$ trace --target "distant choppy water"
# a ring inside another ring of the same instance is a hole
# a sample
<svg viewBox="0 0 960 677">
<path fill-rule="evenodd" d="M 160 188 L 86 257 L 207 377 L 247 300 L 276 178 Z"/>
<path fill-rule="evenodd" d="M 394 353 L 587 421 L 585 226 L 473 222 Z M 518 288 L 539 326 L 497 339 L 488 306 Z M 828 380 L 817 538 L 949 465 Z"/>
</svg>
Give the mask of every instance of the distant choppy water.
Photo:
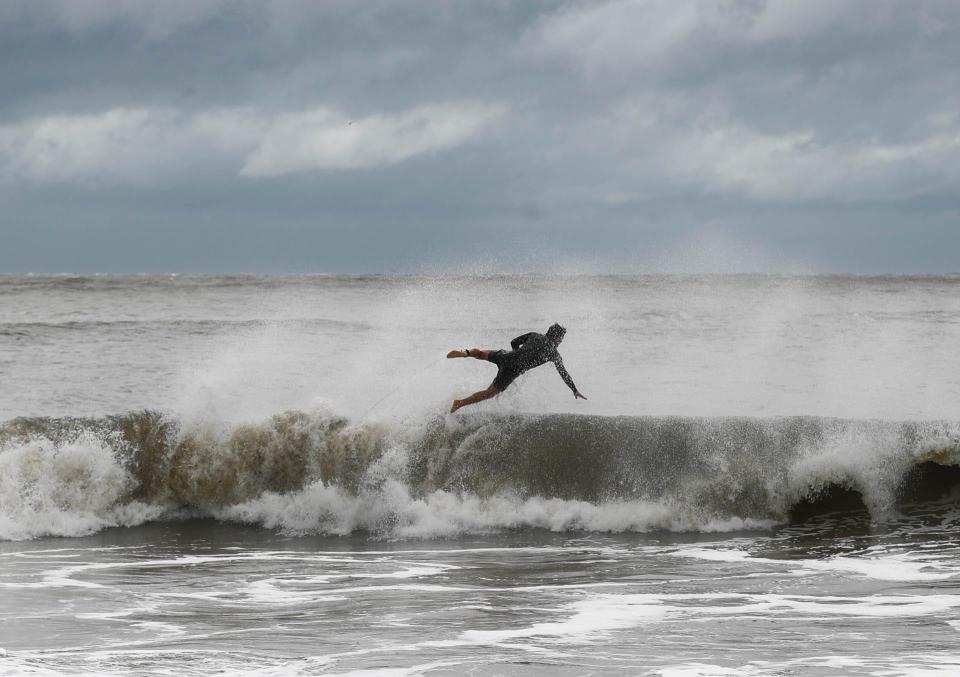
<svg viewBox="0 0 960 677">
<path fill-rule="evenodd" d="M 386 674 L 915 675 L 960 673 L 960 563 L 957 504 L 960 466 L 960 276 L 904 278 L 729 276 L 402 278 L 378 277 L 0 277 L 0 674 Z M 575 401 L 549 365 L 527 374 L 499 398 L 451 417 L 444 414 L 451 400 L 488 385 L 495 371 L 479 361 L 442 359 L 449 348 L 504 347 L 512 337 L 557 321 L 570 329 L 560 352 L 588 402 Z"/>
</svg>

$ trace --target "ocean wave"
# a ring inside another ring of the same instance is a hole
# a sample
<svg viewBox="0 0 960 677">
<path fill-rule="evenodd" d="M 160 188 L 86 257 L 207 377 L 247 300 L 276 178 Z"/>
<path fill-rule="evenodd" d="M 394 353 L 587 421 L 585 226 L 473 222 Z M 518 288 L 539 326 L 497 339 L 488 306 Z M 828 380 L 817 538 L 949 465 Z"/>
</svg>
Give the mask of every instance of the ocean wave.
<svg viewBox="0 0 960 677">
<path fill-rule="evenodd" d="M 570 415 L 473 415 L 431 418 L 401 426 L 352 421 L 328 412 L 285 412 L 258 423 L 235 426 L 215 422 L 187 423 L 160 412 L 145 411 L 100 418 L 17 418 L 0 426 L 0 539 L 85 535 L 104 528 L 191 515 L 254 524 L 291 533 L 345 534 L 359 532 L 387 538 L 420 538 L 537 527 L 557 531 L 725 531 L 762 528 L 832 510 L 862 509 L 878 522 L 890 518 L 904 502 L 937 500 L 960 484 L 960 423 L 863 421 L 810 417 L 772 418 L 609 417 Z"/>
<path fill-rule="evenodd" d="M 113 449 L 94 434 L 84 433 L 73 439 L 56 443 L 44 437 L 34 437 L 26 442 L 7 444 L 0 453 L 0 540 L 23 540 L 47 535 L 62 536 L 86 535 L 111 526 L 134 525 L 158 517 L 164 512 L 163 508 L 132 499 L 131 495 L 137 486 L 134 478 L 118 461 Z"/>
</svg>

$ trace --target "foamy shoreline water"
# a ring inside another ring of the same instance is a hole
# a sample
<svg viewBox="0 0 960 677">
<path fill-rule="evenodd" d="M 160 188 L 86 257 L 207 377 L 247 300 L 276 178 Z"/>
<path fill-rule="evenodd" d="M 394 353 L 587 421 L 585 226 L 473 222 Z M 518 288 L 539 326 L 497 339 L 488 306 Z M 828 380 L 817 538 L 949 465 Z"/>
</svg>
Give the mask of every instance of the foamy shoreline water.
<svg viewBox="0 0 960 677">
<path fill-rule="evenodd" d="M 930 520 L 956 517 L 942 511 L 915 512 L 872 533 L 859 529 L 866 524 L 829 518 L 767 534 L 574 536 L 537 531 L 436 541 L 371 541 L 365 538 L 288 537 L 215 523 L 194 521 L 109 530 L 89 538 L 0 544 L 0 593 L 8 603 L 0 611 L 5 674 L 162 674 L 174 666 L 184 675 L 208 674 L 211 669 L 246 675 L 397 674 L 512 674 L 626 672 L 635 674 L 774 675 L 790 669 L 801 674 L 945 674 L 960 665 L 960 655 L 953 651 L 960 597 L 950 592 L 959 548 L 950 528 L 932 529 Z M 911 535 L 926 530 L 922 548 Z"/>
</svg>

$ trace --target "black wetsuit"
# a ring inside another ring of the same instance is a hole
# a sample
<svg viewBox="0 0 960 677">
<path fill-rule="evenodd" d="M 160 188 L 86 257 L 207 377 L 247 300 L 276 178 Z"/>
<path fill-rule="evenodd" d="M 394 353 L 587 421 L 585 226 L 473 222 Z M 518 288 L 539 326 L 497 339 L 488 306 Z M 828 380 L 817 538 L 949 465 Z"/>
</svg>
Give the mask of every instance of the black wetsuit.
<svg viewBox="0 0 960 677">
<path fill-rule="evenodd" d="M 500 391 L 504 390 L 521 374 L 533 368 L 549 362 L 553 362 L 565 383 L 574 393 L 578 392 L 572 379 L 565 369 L 560 355 L 555 344 L 544 335 L 534 332 L 530 332 L 511 340 L 511 351 L 499 350 L 489 352 L 488 360 L 498 366 L 498 372 L 492 385 Z"/>
</svg>

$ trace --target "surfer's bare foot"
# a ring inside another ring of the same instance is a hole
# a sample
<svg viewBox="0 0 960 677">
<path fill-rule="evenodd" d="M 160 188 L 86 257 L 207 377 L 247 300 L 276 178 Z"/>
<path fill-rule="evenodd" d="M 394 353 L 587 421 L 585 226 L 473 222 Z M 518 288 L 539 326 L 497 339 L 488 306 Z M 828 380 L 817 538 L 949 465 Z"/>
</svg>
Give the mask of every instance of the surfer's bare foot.
<svg viewBox="0 0 960 677">
<path fill-rule="evenodd" d="M 448 358 L 456 358 L 467 357 L 469 356 L 466 351 L 456 350 L 452 350 L 445 356 Z"/>
<path fill-rule="evenodd" d="M 449 413 L 453 413 L 458 409 L 459 409 L 461 405 L 459 400 L 454 400 L 450 409 Z"/>
</svg>

